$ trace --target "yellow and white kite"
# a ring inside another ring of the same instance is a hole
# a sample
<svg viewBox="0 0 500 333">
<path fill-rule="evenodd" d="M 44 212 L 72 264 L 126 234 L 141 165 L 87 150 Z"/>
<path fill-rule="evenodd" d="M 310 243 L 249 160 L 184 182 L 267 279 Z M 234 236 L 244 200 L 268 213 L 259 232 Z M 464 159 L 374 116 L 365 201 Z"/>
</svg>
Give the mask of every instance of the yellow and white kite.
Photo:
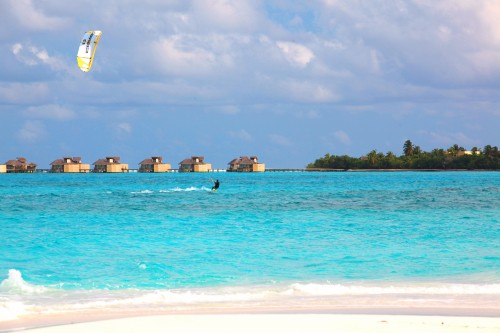
<svg viewBox="0 0 500 333">
<path fill-rule="evenodd" d="M 77 57 L 77 62 L 80 69 L 85 72 L 88 72 L 91 68 L 95 52 L 100 38 L 102 33 L 101 31 L 87 31 L 84 35 L 79 47 Z"/>
</svg>

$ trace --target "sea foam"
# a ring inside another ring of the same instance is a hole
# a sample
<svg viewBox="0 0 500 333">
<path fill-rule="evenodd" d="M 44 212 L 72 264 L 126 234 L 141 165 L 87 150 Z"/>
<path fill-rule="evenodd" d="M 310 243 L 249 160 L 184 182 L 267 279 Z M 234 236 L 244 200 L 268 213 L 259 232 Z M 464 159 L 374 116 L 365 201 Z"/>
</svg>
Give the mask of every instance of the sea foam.
<svg viewBox="0 0 500 333">
<path fill-rule="evenodd" d="M 185 192 L 204 191 L 210 191 L 211 189 L 204 186 L 200 187 L 191 186 L 186 188 L 177 187 L 170 189 L 162 190 L 158 191 L 161 193 L 180 192 Z"/>
<path fill-rule="evenodd" d="M 33 314 L 53 314 L 86 310 L 113 311 L 128 311 L 189 310 L 207 307 L 238 308 L 266 306 L 297 307 L 312 307 L 323 306 L 342 307 L 371 306 L 398 306 L 402 304 L 409 306 L 422 306 L 443 305 L 460 308 L 492 307 L 497 303 L 500 293 L 500 284 L 457 284 L 451 283 L 377 284 L 293 283 L 289 284 L 231 287 L 161 289 L 152 290 L 140 289 L 105 290 L 101 289 L 79 290 L 66 290 L 32 285 L 23 280 L 20 271 L 10 269 L 8 278 L 0 284 L 0 321 L 14 319 L 20 315 Z"/>
<path fill-rule="evenodd" d="M 408 294 L 431 295 L 500 295 L 500 284 L 454 284 L 440 283 L 391 285 L 348 285 L 336 284 L 296 283 L 291 285 L 287 293 L 292 294 L 301 294 L 311 296 L 358 295 Z"/>
<path fill-rule="evenodd" d="M 149 190 L 143 190 L 139 191 L 134 191 L 130 193 L 132 194 L 150 194 L 154 193 L 153 191 Z"/>
<path fill-rule="evenodd" d="M 23 296 L 34 296 L 39 295 L 48 290 L 46 287 L 33 285 L 25 281 L 22 277 L 21 272 L 15 269 L 10 269 L 8 272 L 8 277 L 0 283 L 0 321 L 12 320 L 25 313 L 29 312 L 29 307 L 24 303 Z"/>
<path fill-rule="evenodd" d="M 177 187 L 169 189 L 163 189 L 158 191 L 158 193 L 163 193 L 182 192 L 186 192 L 207 191 L 211 191 L 211 188 L 209 188 L 204 186 L 198 187 L 192 186 L 185 188 Z M 129 192 L 132 194 L 154 194 L 155 192 L 156 191 L 146 189 L 146 190 L 135 191 Z"/>
<path fill-rule="evenodd" d="M 25 281 L 22 277 L 21 272 L 15 269 L 10 269 L 8 272 L 8 278 L 4 280 L 0 283 L 0 291 L 9 293 L 32 294 L 38 294 L 46 292 L 48 290 L 46 287 L 33 285 Z"/>
</svg>

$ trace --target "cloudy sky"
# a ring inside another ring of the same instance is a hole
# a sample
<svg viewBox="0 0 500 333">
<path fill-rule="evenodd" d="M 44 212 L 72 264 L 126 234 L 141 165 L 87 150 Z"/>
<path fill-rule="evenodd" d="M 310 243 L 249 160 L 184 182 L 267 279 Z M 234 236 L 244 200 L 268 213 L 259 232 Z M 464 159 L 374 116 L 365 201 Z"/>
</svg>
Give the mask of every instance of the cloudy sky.
<svg viewBox="0 0 500 333">
<path fill-rule="evenodd" d="M 289 0 L 94 0 L 71 1 L 57 0 L 1 0 L 0 5 L 0 132 L 0 163 L 21 155 L 47 169 L 53 160 L 66 156 L 81 156 L 85 164 L 107 156 L 118 156 L 133 169 L 144 158 L 159 154 L 175 167 L 186 157 L 201 155 L 216 168 L 224 168 L 231 159 L 244 155 L 255 155 L 269 167 L 302 167 L 325 154 L 361 156 L 374 149 L 378 152 L 401 154 L 404 141 L 408 139 L 426 151 L 458 144 L 468 149 L 500 144 L 500 0 L 313 0 L 309 1 Z M 91 72 L 83 73 L 76 65 L 76 53 L 83 33 L 88 30 L 103 30 Z"/>
</svg>

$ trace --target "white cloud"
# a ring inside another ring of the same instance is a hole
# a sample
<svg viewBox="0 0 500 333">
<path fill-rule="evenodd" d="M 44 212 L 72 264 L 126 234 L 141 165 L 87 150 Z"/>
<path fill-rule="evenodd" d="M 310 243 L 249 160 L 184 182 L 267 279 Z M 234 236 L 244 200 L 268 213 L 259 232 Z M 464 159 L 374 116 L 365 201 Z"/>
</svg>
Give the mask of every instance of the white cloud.
<svg viewBox="0 0 500 333">
<path fill-rule="evenodd" d="M 4 102 L 20 104 L 39 102 L 44 99 L 51 92 L 47 83 L 41 83 L 37 82 L 29 83 L 0 83 L 0 99 Z"/>
<path fill-rule="evenodd" d="M 464 58 L 470 61 L 471 67 L 475 71 L 470 75 L 475 75 L 480 74 L 487 77 L 490 76 L 495 77 L 498 75 L 494 73 L 500 73 L 500 48 L 497 50 L 484 50 L 476 52 L 472 52 Z"/>
<path fill-rule="evenodd" d="M 132 125 L 129 123 L 125 122 L 121 122 L 116 125 L 116 129 L 118 133 L 122 133 L 129 134 L 132 132 Z"/>
<path fill-rule="evenodd" d="M 220 105 L 208 107 L 205 110 L 205 112 L 211 113 L 219 113 L 227 115 L 232 116 L 236 115 L 240 113 L 240 108 L 236 105 L 231 104 L 229 105 Z"/>
<path fill-rule="evenodd" d="M 19 61 L 29 66 L 33 66 L 41 64 L 45 64 L 50 68 L 55 71 L 68 70 L 68 67 L 65 62 L 61 58 L 50 56 L 46 50 L 29 44 L 24 45 L 20 43 L 16 43 L 11 46 L 11 51 Z"/>
<path fill-rule="evenodd" d="M 11 49 L 13 54 L 15 55 L 18 60 L 25 64 L 29 66 L 33 66 L 37 64 L 36 57 L 35 57 L 31 54 L 28 56 L 23 55 L 24 51 L 23 50 L 24 48 L 22 44 L 18 43 L 12 45 Z"/>
<path fill-rule="evenodd" d="M 420 86 L 437 86 L 463 84 L 489 83 L 499 77 L 500 69 L 500 2 L 493 0 L 459 1 L 455 0 L 424 0 L 400 1 L 388 7 L 382 0 L 354 2 L 333 0 L 323 0 L 324 14 L 320 16 L 324 25 L 329 26 L 335 33 L 335 38 L 346 48 L 336 55 L 335 62 L 348 68 L 360 78 L 369 70 L 373 75 L 382 75 L 386 84 L 391 84 L 399 78 Z M 316 47 L 318 53 L 325 50 Z"/>
<path fill-rule="evenodd" d="M 346 49 L 346 45 L 343 45 L 340 41 L 334 40 L 324 40 L 322 44 L 324 47 L 333 49 L 334 50 L 344 50 Z"/>
<path fill-rule="evenodd" d="M 465 133 L 461 132 L 452 133 L 448 132 L 438 132 L 423 130 L 419 131 L 419 133 L 422 136 L 430 138 L 432 142 L 433 142 L 439 146 L 444 147 L 450 146 L 456 144 L 464 146 L 470 146 L 478 144 L 478 141 L 470 138 Z"/>
<path fill-rule="evenodd" d="M 341 130 L 340 131 L 336 131 L 334 134 L 335 138 L 336 138 L 341 142 L 346 145 L 350 145 L 352 143 L 350 138 L 348 134 L 345 132 Z"/>
<path fill-rule="evenodd" d="M 228 115 L 235 115 L 241 112 L 237 105 L 224 105 L 226 106 L 222 106 L 216 109 L 217 112 Z"/>
<path fill-rule="evenodd" d="M 378 51 L 373 49 L 371 50 L 370 51 L 371 65 L 372 73 L 376 74 L 380 74 L 381 73 L 380 54 L 377 52 Z"/>
<path fill-rule="evenodd" d="M 194 14 L 196 21 L 199 22 L 203 30 L 208 27 L 211 29 L 224 29 L 232 32 L 241 31 L 251 31 L 257 28 L 260 21 L 260 15 L 256 7 L 258 6 L 258 2 L 251 0 L 240 0 L 236 1 L 226 0 L 202 0 L 202 1 L 193 1 Z"/>
<path fill-rule="evenodd" d="M 290 20 L 290 24 L 293 26 L 302 26 L 304 22 L 303 23 L 303 19 L 299 16 L 295 16 Z"/>
<path fill-rule="evenodd" d="M 485 0 L 481 9 L 480 13 L 480 17 L 481 21 L 484 25 L 492 39 L 498 46 L 500 43 L 500 19 L 499 21 L 500 13 L 500 3 L 496 0 Z"/>
<path fill-rule="evenodd" d="M 14 55 L 18 55 L 21 51 L 23 47 L 20 43 L 15 43 L 17 44 L 14 44 L 11 48 Z"/>
<path fill-rule="evenodd" d="M 65 107 L 55 104 L 51 104 L 47 105 L 30 107 L 23 112 L 25 116 L 32 118 L 45 118 L 55 120 L 64 121 L 72 119 L 75 117 L 75 112 Z"/>
<path fill-rule="evenodd" d="M 137 116 L 141 115 L 140 114 L 137 110 L 129 109 L 131 110 L 120 110 L 115 113 L 116 115 L 117 116 L 121 118 L 129 118 Z"/>
<path fill-rule="evenodd" d="M 277 134 L 270 134 L 269 137 L 270 141 L 278 145 L 285 146 L 290 146 L 291 144 L 290 140 L 284 136 Z"/>
<path fill-rule="evenodd" d="M 282 82 L 277 86 L 281 88 L 283 94 L 286 98 L 298 101 L 305 102 L 321 102 L 331 102 L 339 100 L 339 96 L 326 87 L 313 81 L 301 81 L 293 79 L 286 81 Z"/>
<path fill-rule="evenodd" d="M 452 30 L 448 27 L 444 25 L 440 25 L 438 29 L 438 36 L 443 42 L 447 42 L 451 41 L 452 35 L 453 34 Z"/>
<path fill-rule="evenodd" d="M 306 111 L 297 111 L 296 110 L 295 115 L 297 118 L 316 119 L 320 117 L 320 116 L 318 112 L 313 110 L 310 110 Z"/>
<path fill-rule="evenodd" d="M 188 36 L 176 35 L 166 38 L 162 38 L 152 43 L 151 48 L 153 54 L 154 60 L 159 68 L 161 68 L 164 72 L 181 75 L 197 75 L 210 73 L 216 65 L 216 55 L 209 50 L 199 46 L 197 37 L 193 36 Z"/>
<path fill-rule="evenodd" d="M 229 131 L 229 135 L 234 138 L 238 139 L 242 141 L 250 142 L 254 140 L 253 139 L 252 135 L 248 133 L 245 129 L 242 129 L 238 131 Z"/>
<path fill-rule="evenodd" d="M 23 127 L 19 130 L 17 135 L 21 140 L 29 142 L 35 142 L 39 139 L 43 138 L 46 134 L 46 132 L 45 127 L 43 123 L 39 121 L 28 121 L 24 123 Z"/>
<path fill-rule="evenodd" d="M 58 30 L 63 28 L 70 23 L 70 19 L 45 15 L 44 13 L 36 8 L 32 0 L 7 0 L 8 4 L 7 6 L 13 15 L 21 25 L 31 30 Z M 37 1 L 36 5 L 40 5 Z"/>
<path fill-rule="evenodd" d="M 340 4 L 341 0 L 322 0 L 323 3 L 328 7 L 333 7 L 339 5 L 339 2 Z"/>
<path fill-rule="evenodd" d="M 314 54 L 311 50 L 304 46 L 296 43 L 279 41 L 281 42 L 275 43 L 282 52 L 286 59 L 293 65 L 299 67 L 304 67 L 310 63 L 314 59 Z"/>
</svg>

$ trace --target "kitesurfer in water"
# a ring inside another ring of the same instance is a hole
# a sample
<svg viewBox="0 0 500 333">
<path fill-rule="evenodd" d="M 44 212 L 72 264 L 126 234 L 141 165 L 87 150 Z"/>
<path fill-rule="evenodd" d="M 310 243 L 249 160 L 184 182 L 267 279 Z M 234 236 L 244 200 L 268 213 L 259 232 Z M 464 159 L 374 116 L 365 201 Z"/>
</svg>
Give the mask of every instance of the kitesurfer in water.
<svg viewBox="0 0 500 333">
<path fill-rule="evenodd" d="M 219 188 L 220 184 L 219 180 L 218 179 L 215 181 L 212 180 L 214 184 L 213 188 L 212 186 L 212 191 L 215 191 Z"/>
</svg>

